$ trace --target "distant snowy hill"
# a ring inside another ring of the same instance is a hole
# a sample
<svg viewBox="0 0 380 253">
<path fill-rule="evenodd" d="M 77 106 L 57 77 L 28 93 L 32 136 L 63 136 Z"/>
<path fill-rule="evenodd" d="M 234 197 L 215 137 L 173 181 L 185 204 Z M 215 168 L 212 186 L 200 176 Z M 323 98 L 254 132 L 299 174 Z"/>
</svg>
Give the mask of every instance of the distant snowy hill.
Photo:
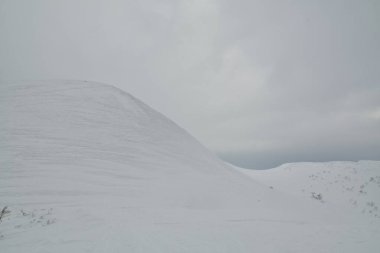
<svg viewBox="0 0 380 253">
<path fill-rule="evenodd" d="M 0 233 L 0 252 L 198 252 L 375 252 L 379 247 L 380 223 L 375 216 L 353 215 L 342 213 L 340 207 L 321 203 L 310 197 L 310 192 L 322 193 L 323 201 L 331 201 L 329 195 L 321 189 L 294 184 L 293 188 L 282 187 L 279 179 L 277 185 L 261 176 L 251 178 L 221 161 L 176 124 L 130 95 L 111 86 L 91 82 L 71 81 L 43 81 L 37 82 L 8 83 L 0 84 L 0 210 L 1 214 Z M 365 175 L 368 184 L 362 189 L 372 198 L 373 179 L 377 182 L 377 170 Z"/>
<path fill-rule="evenodd" d="M 322 203 L 332 205 L 346 213 L 360 213 L 371 218 L 380 219 L 380 161 L 360 161 L 358 162 L 337 162 L 315 163 L 293 163 L 285 164 L 273 169 L 267 170 L 255 170 L 239 169 L 244 173 L 250 176 L 254 179 L 267 185 L 268 187 L 292 194 L 316 200 Z"/>
</svg>

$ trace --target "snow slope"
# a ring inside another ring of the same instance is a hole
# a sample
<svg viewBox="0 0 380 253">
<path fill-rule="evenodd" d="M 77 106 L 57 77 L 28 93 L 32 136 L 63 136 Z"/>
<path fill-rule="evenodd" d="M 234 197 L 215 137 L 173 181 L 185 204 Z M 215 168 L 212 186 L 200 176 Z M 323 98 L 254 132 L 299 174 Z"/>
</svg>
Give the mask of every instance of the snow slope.
<svg viewBox="0 0 380 253">
<path fill-rule="evenodd" d="M 8 83 L 0 85 L 0 207 L 8 206 L 8 212 L 0 224 L 0 252 L 257 252 L 372 252 L 379 247 L 378 239 L 380 234 L 377 221 L 353 218 L 309 198 L 270 188 L 259 180 L 253 180 L 218 159 L 182 129 L 162 115 L 126 93 L 107 85 L 76 81 L 47 81 L 41 82 Z"/>
<path fill-rule="evenodd" d="M 244 173 L 261 182 L 271 188 L 275 188 L 288 193 L 299 196 L 316 200 L 327 205 L 331 205 L 341 210 L 347 214 L 354 215 L 365 216 L 370 220 L 380 220 L 380 161 L 360 161 L 358 162 L 337 162 L 315 163 L 293 163 L 285 164 L 273 169 L 267 170 L 255 170 L 239 169 Z"/>
</svg>

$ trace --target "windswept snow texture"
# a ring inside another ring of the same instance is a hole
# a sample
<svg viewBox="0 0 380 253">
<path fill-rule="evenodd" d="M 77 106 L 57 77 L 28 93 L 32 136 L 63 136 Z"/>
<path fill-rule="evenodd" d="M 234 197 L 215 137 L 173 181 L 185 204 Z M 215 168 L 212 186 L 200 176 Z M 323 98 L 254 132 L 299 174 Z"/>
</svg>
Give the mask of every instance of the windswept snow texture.
<svg viewBox="0 0 380 253">
<path fill-rule="evenodd" d="M 95 83 L 74 81 L 49 81 L 0 84 L 0 210 L 4 210 L 0 225 L 0 252 L 208 252 L 376 252 L 380 245 L 379 219 L 376 215 L 354 215 L 331 203 L 333 199 L 323 191 L 323 202 L 299 192 L 296 184 L 286 188 L 287 181 L 277 180 L 278 184 L 272 188 L 268 186 L 266 179 L 252 175 L 253 179 L 219 160 L 187 133 L 165 117 L 128 94 L 109 86 Z M 369 180 L 363 189 L 368 195 L 358 205 L 373 201 L 372 209 L 378 208 L 378 195 L 375 190 L 379 168 L 375 166 L 371 173 L 357 169 L 357 174 L 350 174 L 352 182 L 361 182 L 358 175 Z M 349 197 L 346 205 L 348 209 L 355 208 Z M 307 189 L 320 193 L 319 188 Z"/>
<path fill-rule="evenodd" d="M 322 203 L 333 206 L 345 212 L 345 214 L 353 215 L 366 216 L 369 220 L 373 219 L 380 220 L 380 161 L 360 161 L 358 162 L 337 162 L 315 163 L 293 163 L 285 164 L 270 170 L 253 170 L 241 169 L 242 172 L 263 183 L 272 189 L 277 189 L 290 194 L 313 199 Z"/>
</svg>

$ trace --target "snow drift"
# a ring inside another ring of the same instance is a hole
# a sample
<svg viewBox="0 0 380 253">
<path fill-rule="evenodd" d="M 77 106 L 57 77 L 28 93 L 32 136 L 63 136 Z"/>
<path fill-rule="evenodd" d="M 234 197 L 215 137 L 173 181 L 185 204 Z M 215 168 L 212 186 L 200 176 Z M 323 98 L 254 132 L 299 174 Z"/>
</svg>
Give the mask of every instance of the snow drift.
<svg viewBox="0 0 380 253">
<path fill-rule="evenodd" d="M 7 204 L 11 205 L 19 203 L 18 198 L 27 195 L 30 203 L 34 201 L 43 202 L 54 197 L 56 202 L 72 202 L 75 198 L 79 202 L 87 201 L 97 192 L 95 202 L 99 202 L 99 195 L 107 202 L 108 196 L 125 195 L 129 202 L 134 198 L 133 203 L 146 201 L 145 205 L 171 204 L 177 206 L 211 207 L 240 202 L 244 204 L 237 189 L 231 187 L 241 187 L 242 177 L 225 165 L 183 130 L 165 117 L 147 106 L 130 95 L 110 86 L 95 83 L 77 82 L 41 82 L 28 84 L 4 85 L 0 89 L 1 99 L 0 116 L 2 120 L 1 128 L 0 157 L 3 175 L 1 181 L 3 195 L 8 196 Z M 236 184 L 231 184 L 235 180 L 241 180 Z M 200 186 L 207 187 L 207 192 Z M 8 198 L 17 195 L 16 199 Z"/>
<path fill-rule="evenodd" d="M 311 198 L 324 204 L 331 205 L 343 211 L 347 215 L 352 215 L 365 216 L 370 220 L 376 220 L 380 219 L 380 161 L 360 161 L 358 162 L 336 162 L 314 163 L 292 163 L 284 164 L 276 168 L 268 170 L 253 170 L 239 169 L 244 173 L 250 176 L 254 179 L 272 188 L 275 188 L 293 195 L 307 198 Z"/>
<path fill-rule="evenodd" d="M 379 246 L 377 238 L 380 233 L 376 221 L 362 220 L 343 215 L 340 209 L 282 190 L 271 188 L 259 178 L 252 179 L 218 159 L 181 128 L 165 117 L 130 95 L 110 86 L 91 82 L 69 81 L 44 81 L 0 84 L 0 208 L 7 207 L 0 224 L 0 252 L 18 252 L 235 252 L 369 252 Z"/>
</svg>

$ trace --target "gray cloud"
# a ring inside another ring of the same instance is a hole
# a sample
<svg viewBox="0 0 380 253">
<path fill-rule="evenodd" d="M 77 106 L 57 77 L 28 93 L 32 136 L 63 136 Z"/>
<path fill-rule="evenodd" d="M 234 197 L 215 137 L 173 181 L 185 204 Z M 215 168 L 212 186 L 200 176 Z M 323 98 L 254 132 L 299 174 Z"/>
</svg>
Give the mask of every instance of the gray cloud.
<svg viewBox="0 0 380 253">
<path fill-rule="evenodd" d="M 93 80 L 113 84 L 135 95 L 174 120 L 187 129 L 207 146 L 228 160 L 248 167 L 265 168 L 292 161 L 306 161 L 380 159 L 380 18 L 380 4 L 376 1 L 226 1 L 208 0 L 86 1 L 0 0 L 0 80 L 21 79 L 46 79 L 57 78 Z"/>
</svg>

